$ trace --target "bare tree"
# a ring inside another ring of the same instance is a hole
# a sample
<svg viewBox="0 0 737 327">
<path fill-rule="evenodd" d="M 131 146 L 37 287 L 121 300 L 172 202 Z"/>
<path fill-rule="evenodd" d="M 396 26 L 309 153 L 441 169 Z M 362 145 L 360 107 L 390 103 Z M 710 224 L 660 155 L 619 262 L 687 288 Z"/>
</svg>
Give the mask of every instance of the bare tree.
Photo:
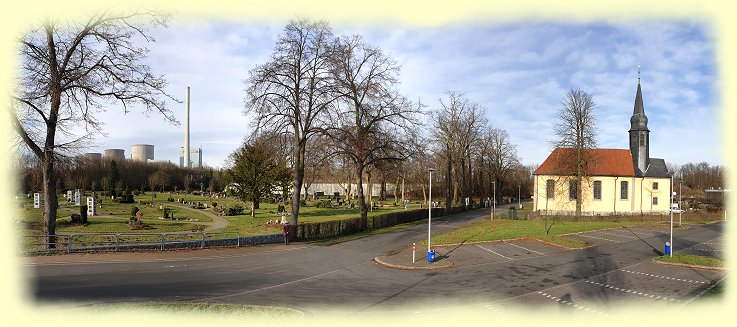
<svg viewBox="0 0 737 327">
<path fill-rule="evenodd" d="M 557 116 L 557 121 L 553 127 L 558 140 L 552 142 L 556 147 L 573 149 L 571 157 L 560 161 L 565 167 L 559 167 L 566 171 L 568 166 L 573 168 L 576 187 L 576 217 L 580 218 L 581 214 L 583 182 L 596 161 L 591 156 L 591 151 L 586 150 L 597 147 L 596 134 L 596 102 L 592 95 L 580 89 L 573 89 L 566 93 Z"/>
<path fill-rule="evenodd" d="M 330 146 L 330 141 L 325 135 L 319 135 L 308 140 L 305 155 L 305 166 L 304 181 L 305 199 L 307 195 L 307 191 L 316 181 L 323 180 L 333 172 L 334 170 L 332 166 Z"/>
<path fill-rule="evenodd" d="M 167 84 L 164 76 L 154 76 L 148 66 L 143 63 L 147 50 L 137 46 L 134 41 L 139 36 L 149 42 L 154 41 L 141 26 L 150 25 L 165 26 L 166 16 L 150 12 L 136 12 L 128 14 L 101 12 L 80 23 L 48 19 L 41 28 L 29 32 L 20 39 L 19 54 L 22 61 L 11 121 L 18 135 L 39 160 L 43 170 L 44 216 L 44 233 L 49 235 L 47 241 L 50 247 L 55 247 L 55 230 L 58 203 L 54 169 L 59 157 L 73 151 L 83 145 L 82 141 L 90 138 L 100 131 L 102 123 L 96 119 L 95 114 L 105 110 L 105 106 L 114 103 L 122 104 L 126 113 L 130 105 L 141 104 L 149 111 L 157 111 L 171 122 L 176 122 L 161 96 L 172 98 L 164 92 Z"/>
<path fill-rule="evenodd" d="M 519 159 L 517 155 L 516 146 L 510 142 L 508 133 L 504 130 L 493 128 L 486 132 L 483 142 L 489 145 L 490 162 L 491 174 L 498 190 L 503 190 L 510 174 L 519 163 Z M 504 194 L 501 192 L 497 192 L 497 196 Z"/>
<path fill-rule="evenodd" d="M 291 161 L 294 171 L 292 190 L 292 212 L 290 223 L 293 227 L 297 225 L 305 166 L 305 151 L 308 140 L 322 130 L 321 121 L 328 107 L 335 100 L 330 81 L 330 44 L 333 39 L 332 31 L 326 21 L 310 21 L 302 18 L 288 23 L 283 32 L 278 38 L 276 45 L 269 61 L 251 70 L 246 89 L 246 114 L 256 114 L 256 131 L 264 130 L 288 134 L 292 139 Z"/>
<path fill-rule="evenodd" d="M 473 144 L 481 134 L 481 129 L 488 123 L 484 117 L 484 110 L 476 103 L 471 102 L 461 93 L 448 90 L 446 99 L 439 99 L 440 105 L 436 110 L 434 116 L 434 129 L 432 138 L 437 147 L 437 151 L 444 160 L 445 165 L 446 193 L 446 209 L 449 213 L 452 203 L 458 202 L 459 185 L 463 185 L 461 197 L 467 196 L 468 192 L 466 180 L 470 180 L 471 151 Z M 460 180 L 453 177 L 454 173 L 461 176 Z"/>
<path fill-rule="evenodd" d="M 334 45 L 335 53 L 333 60 L 333 74 L 336 90 L 341 100 L 336 107 L 334 119 L 336 126 L 327 130 L 328 134 L 335 142 L 337 154 L 346 156 L 353 164 L 358 182 L 357 189 L 358 201 L 362 219 L 367 217 L 367 206 L 363 188 L 363 177 L 369 168 L 383 161 L 402 160 L 406 157 L 406 151 L 398 138 L 414 126 L 411 116 L 418 111 L 413 108 L 411 102 L 397 92 L 395 87 L 398 82 L 399 66 L 392 58 L 382 52 L 379 48 L 368 45 L 360 36 L 354 36 L 339 38 Z"/>
</svg>

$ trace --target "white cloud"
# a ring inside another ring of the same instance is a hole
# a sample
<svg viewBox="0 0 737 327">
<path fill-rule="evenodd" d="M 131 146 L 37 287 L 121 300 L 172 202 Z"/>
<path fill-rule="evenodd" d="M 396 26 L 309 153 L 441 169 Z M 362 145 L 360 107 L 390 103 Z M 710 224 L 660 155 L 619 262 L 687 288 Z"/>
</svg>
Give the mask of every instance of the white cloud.
<svg viewBox="0 0 737 327">
<path fill-rule="evenodd" d="M 346 24 L 332 26 L 336 34 L 357 33 L 395 58 L 402 67 L 399 90 L 412 100 L 421 99 L 431 110 L 446 90 L 457 90 L 487 109 L 488 118 L 495 127 L 507 130 L 524 163 L 541 163 L 549 153 L 548 141 L 553 140 L 552 125 L 562 97 L 569 88 L 578 87 L 594 95 L 599 106 L 600 146 L 625 149 L 636 88 L 637 64 L 642 65 L 642 82 L 646 111 L 652 126 L 653 152 L 669 161 L 719 161 L 719 148 L 696 146 L 718 136 L 714 84 L 714 49 L 702 25 L 686 22 L 648 22 L 578 25 L 520 22 L 506 25 L 457 23 L 433 28 L 423 28 L 398 24 L 372 25 Z M 192 145 L 203 146 L 205 161 L 212 166 L 221 166 L 225 157 L 237 147 L 249 130 L 250 120 L 243 115 L 243 82 L 251 68 L 268 60 L 276 37 L 285 23 L 202 21 L 190 23 L 175 23 L 168 29 L 155 32 L 158 42 L 148 46 L 151 50 L 149 62 L 153 72 L 165 73 L 170 83 L 170 92 L 183 99 L 185 86 L 192 86 Z M 109 135 L 105 146 L 129 149 L 134 142 L 156 144 L 156 157 L 178 162 L 178 150 L 183 142 L 183 130 L 166 124 L 155 113 L 148 118 L 137 113 L 122 116 L 119 109 L 111 108 L 105 118 Z M 171 108 L 179 119 L 183 121 L 184 105 L 171 102 Z M 667 141 L 677 128 L 680 143 L 693 146 L 679 146 Z"/>
</svg>

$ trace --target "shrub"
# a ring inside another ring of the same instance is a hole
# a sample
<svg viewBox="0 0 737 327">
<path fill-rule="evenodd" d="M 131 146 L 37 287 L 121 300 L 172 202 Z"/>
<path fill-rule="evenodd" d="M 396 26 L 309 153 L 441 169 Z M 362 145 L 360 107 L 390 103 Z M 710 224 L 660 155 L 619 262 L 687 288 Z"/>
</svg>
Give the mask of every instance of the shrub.
<svg viewBox="0 0 737 327">
<path fill-rule="evenodd" d="M 217 207 L 217 202 L 212 202 L 211 205 L 214 209 L 215 208 Z"/>
<path fill-rule="evenodd" d="M 122 196 L 118 198 L 119 203 L 134 203 L 134 198 L 132 194 L 123 194 Z"/>
<path fill-rule="evenodd" d="M 236 204 L 232 206 L 227 208 L 225 214 L 228 216 L 232 216 L 239 215 L 243 214 L 244 210 L 243 206 L 238 204 Z"/>
</svg>

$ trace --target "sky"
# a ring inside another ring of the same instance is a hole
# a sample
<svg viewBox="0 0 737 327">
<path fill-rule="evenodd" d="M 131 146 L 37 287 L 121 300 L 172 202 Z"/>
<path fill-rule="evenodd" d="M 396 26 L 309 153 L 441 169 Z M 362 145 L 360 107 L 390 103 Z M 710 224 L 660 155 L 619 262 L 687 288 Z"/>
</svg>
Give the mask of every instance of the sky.
<svg viewBox="0 0 737 327">
<path fill-rule="evenodd" d="M 678 164 L 705 162 L 724 165 L 722 135 L 720 130 L 719 81 L 714 40 L 708 23 L 696 20 L 640 20 L 563 23 L 556 21 L 512 21 L 501 24 L 462 21 L 433 27 L 424 27 L 403 23 L 330 23 L 336 35 L 361 34 L 365 40 L 389 54 L 401 65 L 399 91 L 410 99 L 424 103 L 427 109 L 437 108 L 441 97 L 449 90 L 463 92 L 466 98 L 482 106 L 492 127 L 507 130 L 523 164 L 541 164 L 551 151 L 550 142 L 554 140 L 553 125 L 565 93 L 572 88 L 581 88 L 596 99 L 599 148 L 628 148 L 628 132 L 638 80 L 639 65 L 645 112 L 649 120 L 651 146 L 650 156 Z M 202 147 L 204 164 L 211 167 L 224 167 L 226 159 L 251 131 L 251 118 L 244 115 L 244 89 L 249 70 L 267 61 L 273 50 L 275 40 L 288 20 L 257 21 L 214 19 L 182 20 L 175 17 L 167 27 L 150 30 L 157 42 L 144 45 L 150 50 L 146 62 L 155 73 L 164 74 L 169 82 L 168 92 L 183 101 L 187 85 L 191 88 L 190 141 L 192 147 Z M 179 163 L 179 150 L 184 144 L 185 104 L 169 101 L 168 105 L 182 125 L 172 126 L 156 113 L 145 115 L 140 109 L 124 114 L 122 107 L 112 106 L 100 116 L 106 135 L 98 137 L 90 152 L 101 152 L 109 148 L 122 148 L 129 157 L 132 144 L 152 144 L 155 148 L 155 159 Z"/>
</svg>

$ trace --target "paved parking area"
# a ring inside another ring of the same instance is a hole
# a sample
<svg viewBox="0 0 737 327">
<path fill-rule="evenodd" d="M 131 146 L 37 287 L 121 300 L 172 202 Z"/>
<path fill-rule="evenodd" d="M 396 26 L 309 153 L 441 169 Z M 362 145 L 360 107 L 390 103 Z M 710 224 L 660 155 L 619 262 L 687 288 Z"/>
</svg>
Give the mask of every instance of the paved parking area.
<svg viewBox="0 0 737 327">
<path fill-rule="evenodd" d="M 572 234 L 568 236 L 595 245 L 589 250 L 571 250 L 534 240 L 525 239 L 434 247 L 440 260 L 434 264 L 420 263 L 425 268 L 437 263 L 448 270 L 470 271 L 475 269 L 491 273 L 501 271 L 519 271 L 528 278 L 536 270 L 543 271 L 550 269 L 549 275 L 533 284 L 528 284 L 526 288 L 534 291 L 488 303 L 489 308 L 500 311 L 518 309 L 520 304 L 567 310 L 598 315 L 608 315 L 615 308 L 621 308 L 622 304 L 637 305 L 644 303 L 649 306 L 685 305 L 719 283 L 725 275 L 725 271 L 659 264 L 653 261 L 670 236 L 667 228 L 642 226 L 601 230 Z M 675 252 L 722 258 L 723 237 L 707 237 L 708 241 L 699 241 L 685 237 L 685 230 L 678 230 Z M 411 266 L 411 247 L 387 257 L 376 259 L 391 260 L 398 266 Z M 525 271 L 519 267 L 533 268 Z M 420 260 L 427 260 L 423 253 Z M 626 249 L 638 249 L 633 252 Z"/>
<path fill-rule="evenodd" d="M 621 304 L 637 305 L 644 302 L 649 307 L 655 307 L 677 305 L 685 305 L 721 280 L 724 274 L 720 271 L 679 267 L 658 264 L 646 261 L 630 267 L 623 268 L 593 277 L 579 280 L 562 286 L 546 289 L 498 303 L 503 308 L 510 309 L 517 308 L 520 303 L 545 306 L 558 305 L 563 309 L 606 315 L 614 308 L 621 308 Z"/>
</svg>

